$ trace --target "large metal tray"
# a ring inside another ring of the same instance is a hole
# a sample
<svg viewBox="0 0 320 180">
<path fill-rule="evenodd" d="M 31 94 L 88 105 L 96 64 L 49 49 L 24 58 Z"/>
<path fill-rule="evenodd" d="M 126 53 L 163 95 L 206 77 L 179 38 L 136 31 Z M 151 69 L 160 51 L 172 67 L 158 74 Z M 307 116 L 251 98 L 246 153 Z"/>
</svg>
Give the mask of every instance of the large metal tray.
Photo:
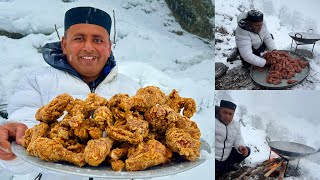
<svg viewBox="0 0 320 180">
<path fill-rule="evenodd" d="M 193 162 L 183 160 L 179 160 L 163 165 L 156 166 L 143 171 L 127 172 L 129 171 L 116 172 L 111 169 L 110 165 L 104 164 L 97 167 L 93 167 L 87 165 L 81 168 L 73 164 L 65 162 L 48 162 L 41 159 L 40 158 L 27 155 L 25 148 L 13 142 L 11 145 L 12 150 L 16 156 L 29 163 L 40 167 L 55 171 L 62 173 L 72 174 L 76 175 L 89 177 L 96 178 L 108 178 L 123 179 L 150 178 L 155 177 L 166 176 L 175 174 L 183 172 L 193 168 L 201 164 L 206 161 L 206 157 L 202 156 L 197 160 Z M 208 143 L 203 139 L 201 139 L 201 153 L 206 153 L 202 151 L 205 151 L 211 155 L 211 149 Z"/>
<path fill-rule="evenodd" d="M 270 67 L 268 66 L 263 68 L 263 71 L 261 72 L 252 66 L 251 65 L 250 71 L 250 75 L 253 81 L 259 85 L 267 89 L 283 89 L 291 87 L 296 85 L 300 83 L 309 75 L 310 69 L 310 65 L 309 65 L 305 68 L 303 68 L 301 72 L 294 75 L 296 76 L 290 79 L 295 80 L 297 80 L 297 82 L 292 84 L 288 84 L 287 81 L 287 79 L 283 79 L 280 84 L 275 85 L 273 84 L 267 83 L 266 80 Z M 281 50 L 288 52 L 290 55 L 291 56 L 295 58 L 299 58 L 303 60 L 307 61 L 306 59 L 297 53 L 285 50 Z"/>
</svg>

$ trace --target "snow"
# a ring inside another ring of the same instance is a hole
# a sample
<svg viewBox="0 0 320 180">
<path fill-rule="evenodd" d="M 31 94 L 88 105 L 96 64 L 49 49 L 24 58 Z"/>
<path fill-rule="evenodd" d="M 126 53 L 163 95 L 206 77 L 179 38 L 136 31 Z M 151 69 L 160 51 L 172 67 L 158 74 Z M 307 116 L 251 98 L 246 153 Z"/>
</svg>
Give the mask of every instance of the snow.
<svg viewBox="0 0 320 180">
<path fill-rule="evenodd" d="M 59 41 L 55 28 L 55 24 L 61 37 L 64 33 L 63 20 L 65 11 L 75 6 L 91 6 L 107 11 L 112 17 L 112 10 L 115 10 L 116 22 L 116 42 L 113 51 L 119 66 L 119 72 L 127 75 L 140 84 L 140 86 L 154 85 L 158 86 L 167 94 L 173 89 L 177 89 L 182 96 L 194 98 L 197 103 L 197 112 L 192 119 L 196 121 L 202 133 L 202 138 L 208 142 L 213 150 L 214 127 L 213 122 L 213 65 L 213 48 L 208 40 L 202 39 L 183 30 L 174 18 L 163 0 L 155 1 L 133 0 L 129 1 L 121 0 L 117 1 L 105 0 L 79 0 L 65 4 L 60 0 L 35 0 L 31 1 L 17 0 L 8 0 L 0 2 L 0 30 L 19 33 L 27 36 L 20 39 L 11 39 L 5 36 L 0 36 L 0 104 L 6 104 L 21 76 L 40 67 L 49 66 L 43 61 L 42 54 L 38 52 L 38 48 L 49 42 Z M 213 155 L 201 153 L 207 160 L 201 165 L 191 170 L 172 176 L 155 179 L 193 179 L 201 177 L 201 179 L 213 179 Z M 28 179 L 33 177 L 18 175 L 14 179 Z M 183 35 L 179 36 L 173 31 L 182 31 Z M 113 42 L 114 28 L 112 27 L 111 38 Z"/>
<path fill-rule="evenodd" d="M 320 123 L 316 120 L 319 112 L 318 108 L 320 93 L 316 91 L 266 91 L 262 94 L 261 91 L 224 91 L 228 94 L 217 94 L 221 96 L 217 99 L 224 99 L 230 95 L 229 99 L 238 105 L 238 107 L 245 106 L 248 113 L 242 118 L 246 126 L 241 125 L 241 132 L 246 145 L 251 148 L 251 154 L 245 161 L 247 165 L 254 166 L 269 158 L 270 149 L 265 138 L 268 137 L 273 141 L 287 141 L 299 143 L 309 146 L 317 150 L 320 148 L 320 144 L 317 137 L 320 136 L 319 128 Z M 299 172 L 302 174 L 298 177 L 287 177 L 286 180 L 297 179 L 319 179 L 320 157 L 320 153 L 316 153 L 301 159 L 299 165 Z M 264 127 L 258 129 L 254 127 L 252 122 L 258 119 L 252 119 L 253 115 L 260 116 Z M 234 119 L 235 121 L 239 121 L 240 116 L 238 108 Z M 290 162 L 290 165 L 294 166 L 298 163 L 296 159 Z M 272 126 L 268 131 L 267 125 L 271 122 Z M 277 157 L 277 155 L 272 152 L 271 157 Z"/>
<path fill-rule="evenodd" d="M 215 23 L 216 29 L 223 27 L 229 33 L 224 34 L 217 32 L 215 34 L 216 41 L 215 48 L 215 62 L 221 62 L 227 65 L 230 70 L 241 65 L 240 59 L 233 62 L 233 64 L 227 61 L 227 57 L 231 52 L 232 48 L 236 47 L 234 32 L 237 26 L 237 15 L 241 14 L 240 10 L 245 10 L 247 11 L 251 9 L 249 0 L 242 1 L 238 0 L 216 0 L 216 10 Z M 292 48 L 291 47 L 292 40 L 288 34 L 292 32 L 291 27 L 281 26 L 280 21 L 276 14 L 274 15 L 268 15 L 264 13 L 264 19 L 266 22 L 269 32 L 273 34 L 275 40 L 275 44 L 278 50 L 293 50 L 296 47 L 294 41 Z M 298 85 L 293 87 L 293 89 L 306 90 L 316 90 L 320 89 L 319 83 L 320 77 L 320 65 L 318 60 L 320 57 L 320 42 L 317 41 L 314 48 L 313 53 L 313 57 L 306 57 L 310 64 L 311 69 L 308 77 L 302 83 Z M 256 9 L 261 11 L 263 8 L 263 1 L 253 1 L 253 5 L 254 5 Z M 311 44 L 298 46 L 298 50 L 300 49 L 309 51 L 311 54 L 312 47 L 312 43 Z M 300 26 L 295 29 L 294 28 L 294 32 L 305 32 L 308 30 L 303 27 L 304 26 Z M 286 5 L 290 7 L 290 3 Z M 223 42 L 217 42 L 221 40 Z"/>
</svg>

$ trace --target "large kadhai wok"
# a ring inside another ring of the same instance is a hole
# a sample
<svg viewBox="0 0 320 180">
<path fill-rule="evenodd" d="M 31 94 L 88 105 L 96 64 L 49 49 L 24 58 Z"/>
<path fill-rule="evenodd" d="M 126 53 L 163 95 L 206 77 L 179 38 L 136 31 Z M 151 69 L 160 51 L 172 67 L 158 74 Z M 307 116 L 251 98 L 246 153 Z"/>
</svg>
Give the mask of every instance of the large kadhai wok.
<svg viewBox="0 0 320 180">
<path fill-rule="evenodd" d="M 282 79 L 281 83 L 276 85 L 268 83 L 267 82 L 266 80 L 270 69 L 270 66 L 267 66 L 263 68 L 263 71 L 259 71 L 259 70 L 252 66 L 251 65 L 250 72 L 250 76 L 254 82 L 263 87 L 267 89 L 283 89 L 291 87 L 296 85 L 300 83 L 309 75 L 310 69 L 310 65 L 309 65 L 302 69 L 303 70 L 299 73 L 296 73 L 292 80 L 297 80 L 297 82 L 290 84 L 287 83 L 287 79 Z M 304 57 L 295 52 L 293 52 L 286 50 L 280 50 L 283 51 L 288 52 L 290 56 L 291 56 L 294 58 L 299 58 L 302 60 L 307 61 Z"/>
<path fill-rule="evenodd" d="M 316 153 L 320 151 L 320 149 L 318 150 L 306 145 L 298 143 L 286 141 L 269 141 L 268 144 L 272 151 L 285 158 L 290 159 L 294 159 L 303 157 Z"/>
</svg>

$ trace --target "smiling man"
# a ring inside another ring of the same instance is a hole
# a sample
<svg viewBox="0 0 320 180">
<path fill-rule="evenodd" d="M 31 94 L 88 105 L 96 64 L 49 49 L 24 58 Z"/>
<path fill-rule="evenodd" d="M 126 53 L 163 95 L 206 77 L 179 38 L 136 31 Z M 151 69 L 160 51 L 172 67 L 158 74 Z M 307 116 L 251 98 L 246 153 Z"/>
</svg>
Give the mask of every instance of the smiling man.
<svg viewBox="0 0 320 180">
<path fill-rule="evenodd" d="M 112 53 L 110 37 L 112 23 L 109 14 L 99 9 L 88 7 L 76 7 L 67 11 L 65 15 L 65 33 L 61 42 L 47 43 L 43 48 L 43 55 L 44 59 L 50 66 L 41 68 L 24 76 L 18 85 L 8 104 L 8 123 L 0 126 L 0 159 L 5 161 L 1 161 L 0 165 L 4 168 L 17 173 L 25 173 L 35 167 L 22 166 L 23 162 L 19 162 L 16 157 L 11 151 L 10 142 L 16 140 L 18 144 L 21 144 L 21 139 L 27 128 L 39 123 L 35 121 L 35 117 L 36 112 L 41 106 L 45 105 L 58 95 L 66 92 L 76 98 L 85 99 L 90 92 L 94 92 L 103 97 L 108 99 L 115 94 L 120 93 L 125 93 L 133 96 L 139 87 L 133 80 L 122 74 L 118 73 L 116 62 Z M 43 179 L 53 178 L 54 179 L 62 179 L 55 176 L 49 175 Z"/>
<path fill-rule="evenodd" d="M 216 178 L 220 177 L 224 174 L 237 169 L 242 161 L 250 155 L 250 148 L 245 146 L 241 133 L 240 128 L 240 124 L 233 120 L 236 108 L 236 105 L 232 102 L 224 100 L 221 100 L 220 105 L 215 107 L 215 170 Z"/>
</svg>

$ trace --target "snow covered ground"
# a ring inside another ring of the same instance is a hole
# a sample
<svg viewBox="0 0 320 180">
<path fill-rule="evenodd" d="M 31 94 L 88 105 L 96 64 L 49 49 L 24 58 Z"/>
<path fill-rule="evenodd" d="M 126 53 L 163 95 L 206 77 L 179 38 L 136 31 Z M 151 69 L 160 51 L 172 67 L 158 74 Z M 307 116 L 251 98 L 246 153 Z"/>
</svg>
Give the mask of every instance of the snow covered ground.
<svg viewBox="0 0 320 180">
<path fill-rule="evenodd" d="M 115 10 L 116 18 L 116 44 L 113 51 L 119 66 L 119 71 L 129 76 L 142 86 L 155 85 L 160 87 L 167 94 L 173 89 L 177 89 L 182 96 L 195 98 L 197 105 L 198 112 L 193 118 L 198 124 L 202 133 L 202 137 L 209 143 L 213 150 L 214 133 L 213 114 L 213 48 L 208 40 L 204 40 L 183 30 L 170 13 L 170 11 L 163 0 L 156 1 L 134 0 L 127 1 L 123 0 L 114 1 L 108 0 L 79 0 L 69 3 L 64 3 L 60 0 L 34 0 L 30 1 L 18 0 L 1 0 L 0 5 L 0 29 L 25 35 L 27 36 L 21 39 L 11 39 L 5 36 L 0 36 L 0 104 L 6 104 L 19 79 L 28 72 L 40 67 L 47 66 L 37 49 L 46 43 L 59 40 L 54 28 L 55 24 L 61 37 L 63 33 L 63 20 L 65 11 L 76 6 L 93 6 L 104 10 L 112 14 L 112 10 Z M 201 179 L 213 179 L 213 155 L 207 155 L 208 159 L 205 163 L 191 170 L 174 176 L 160 178 L 156 179 L 195 179 L 201 177 Z M 177 35 L 174 31 L 182 31 L 184 35 Z M 20 176 L 15 178 L 27 179 L 27 176 Z M 113 41 L 114 28 L 111 35 Z"/>
<path fill-rule="evenodd" d="M 241 12 L 239 11 L 245 9 L 250 10 L 250 0 L 215 0 L 216 5 L 215 10 L 216 10 L 215 23 L 216 31 L 215 36 L 216 40 L 215 45 L 215 62 L 221 62 L 227 65 L 231 69 L 241 65 L 241 61 L 239 60 L 233 62 L 233 64 L 227 62 L 227 56 L 229 55 L 232 48 L 236 47 L 235 40 L 234 32 L 237 26 L 237 17 Z M 280 19 L 275 15 L 271 16 L 264 14 L 264 19 L 266 22 L 269 32 L 273 34 L 275 40 L 275 44 L 278 50 L 290 50 L 292 40 L 288 34 L 293 31 L 288 28 L 284 26 L 280 26 Z M 311 90 L 320 89 L 320 46 L 320 42 L 318 41 L 315 46 L 313 52 L 313 57 L 306 57 L 310 64 L 311 69 L 308 77 L 300 84 L 292 88 L 295 89 Z M 263 1 L 254 0 L 253 3 L 256 9 L 261 10 L 263 9 Z M 305 49 L 311 52 L 312 48 L 312 45 L 303 45 L 298 47 L 298 49 Z M 294 30 L 300 32 L 305 32 L 309 29 L 305 29 L 301 26 Z M 217 28 L 218 29 L 223 27 L 226 31 L 226 33 L 217 32 Z M 295 48 L 294 42 L 292 50 Z M 290 7 L 290 4 L 286 5 Z"/>
</svg>

